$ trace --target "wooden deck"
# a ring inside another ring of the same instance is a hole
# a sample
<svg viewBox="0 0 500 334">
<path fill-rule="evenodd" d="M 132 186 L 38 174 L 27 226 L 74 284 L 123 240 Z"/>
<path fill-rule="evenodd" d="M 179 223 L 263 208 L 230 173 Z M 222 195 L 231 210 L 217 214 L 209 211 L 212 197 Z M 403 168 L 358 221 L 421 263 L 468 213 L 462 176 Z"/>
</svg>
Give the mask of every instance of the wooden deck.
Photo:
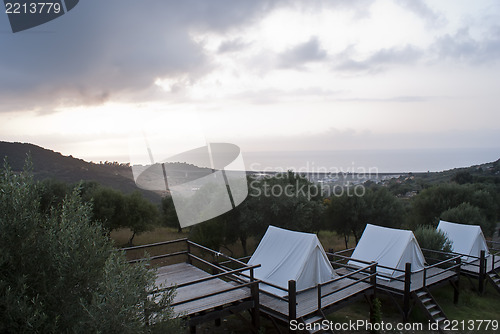
<svg viewBox="0 0 500 334">
<path fill-rule="evenodd" d="M 261 311 L 282 319 L 288 319 L 289 306 L 288 302 L 277 297 L 260 291 L 260 301 Z M 373 288 L 369 283 L 360 282 L 323 298 L 322 299 L 322 309 L 327 308 L 344 301 L 367 290 Z M 300 318 L 315 312 L 318 310 L 318 303 L 317 288 L 312 288 L 304 291 L 297 292 L 296 299 L 297 303 L 296 312 L 296 318 Z M 346 286 L 353 282 L 353 280 L 347 278 L 322 286 L 322 294 L 328 294 L 328 293 Z"/>
<path fill-rule="evenodd" d="M 443 269 L 437 268 L 431 268 L 427 270 L 427 276 L 434 276 L 426 279 L 426 286 L 428 287 L 436 284 L 450 279 L 457 275 L 456 272 L 450 271 L 443 271 Z M 383 279 L 377 276 L 377 286 L 403 293 L 405 288 L 404 279 L 404 275 L 396 279 L 391 280 Z M 416 273 L 412 273 L 411 278 L 410 292 L 412 292 L 420 289 L 424 286 L 423 281 L 424 273 L 421 271 Z M 349 269 L 342 268 L 335 271 L 341 275 L 345 275 L 351 272 Z M 354 277 L 360 278 L 364 274 L 359 274 Z"/>
<path fill-rule="evenodd" d="M 480 266 L 480 260 L 478 259 L 469 263 L 464 263 L 462 266 L 462 270 L 465 272 L 475 274 L 479 274 Z M 489 256 L 485 258 L 486 260 L 486 272 L 488 272 L 492 271 L 492 268 L 493 256 Z M 496 270 L 500 269 L 500 262 L 498 262 L 499 258 L 497 257 L 496 257 L 494 270 Z"/>
<path fill-rule="evenodd" d="M 190 316 L 196 313 L 213 309 L 228 304 L 252 297 L 250 288 L 246 287 L 226 292 L 223 292 L 216 295 L 189 302 L 184 301 L 212 293 L 216 293 L 235 286 L 235 285 L 218 278 L 208 280 L 176 289 L 176 294 L 173 301 L 174 307 L 174 314 L 178 317 Z M 158 268 L 156 283 L 157 286 L 169 287 L 185 283 L 212 276 L 204 271 L 194 266 L 187 263 L 179 263 Z"/>
</svg>

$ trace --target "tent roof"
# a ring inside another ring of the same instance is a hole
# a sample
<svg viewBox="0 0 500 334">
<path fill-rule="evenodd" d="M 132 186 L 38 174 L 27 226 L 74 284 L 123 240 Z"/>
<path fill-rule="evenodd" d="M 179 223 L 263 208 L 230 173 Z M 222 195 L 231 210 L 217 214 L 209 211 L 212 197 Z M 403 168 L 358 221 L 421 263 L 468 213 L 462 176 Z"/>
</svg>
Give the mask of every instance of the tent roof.
<svg viewBox="0 0 500 334">
<path fill-rule="evenodd" d="M 335 277 L 336 275 L 332 267 L 320 242 L 315 234 L 298 232 L 278 228 L 270 225 L 254 253 L 248 263 L 250 265 L 262 264 L 260 268 L 255 269 L 255 277 L 281 287 L 287 289 L 289 280 L 295 280 L 297 284 L 297 290 L 302 290 L 314 286 L 318 283 L 327 281 Z M 280 293 L 275 289 L 268 289 L 275 293 Z"/>
<path fill-rule="evenodd" d="M 407 262 L 412 263 L 412 271 L 418 270 L 424 267 L 425 259 L 412 231 L 406 230 L 396 229 L 367 224 L 362 236 L 350 258 L 371 262 L 373 261 L 382 266 L 403 270 Z M 394 277 L 403 273 L 388 269 L 377 267 L 378 272 L 387 274 Z M 365 266 L 367 265 L 353 260 L 349 260 L 348 264 L 358 266 Z"/>
<path fill-rule="evenodd" d="M 448 222 L 441 220 L 438 225 L 437 229 L 444 232 L 452 243 L 452 250 L 457 253 L 467 255 L 480 256 L 480 251 L 485 250 L 487 255 L 489 254 L 488 249 L 481 227 L 477 225 L 471 225 Z"/>
</svg>

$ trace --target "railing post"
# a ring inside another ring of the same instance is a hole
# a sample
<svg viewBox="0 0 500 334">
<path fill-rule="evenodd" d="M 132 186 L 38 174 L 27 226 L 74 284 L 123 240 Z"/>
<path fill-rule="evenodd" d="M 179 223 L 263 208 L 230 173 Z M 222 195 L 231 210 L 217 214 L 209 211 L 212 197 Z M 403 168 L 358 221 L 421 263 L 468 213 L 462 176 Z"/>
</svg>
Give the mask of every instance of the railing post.
<svg viewBox="0 0 500 334">
<path fill-rule="evenodd" d="M 289 313 L 288 317 L 289 323 L 289 325 L 292 320 L 296 320 L 296 281 L 294 280 L 289 280 L 288 283 L 288 297 L 289 309 Z M 290 329 L 290 333 L 291 333 L 295 332 Z"/>
<path fill-rule="evenodd" d="M 373 295 L 377 294 L 376 293 L 377 283 L 377 276 L 376 278 L 377 270 L 377 264 L 376 262 L 372 262 L 372 264 L 370 268 L 370 274 L 372 275 L 370 279 L 370 284 L 372 285 L 373 291 Z"/>
<path fill-rule="evenodd" d="M 191 254 L 191 250 L 190 243 L 188 239 L 186 239 L 187 249 L 187 262 L 188 264 L 192 264 Z"/>
<path fill-rule="evenodd" d="M 329 248 L 328 251 L 328 253 L 333 254 L 334 252 L 333 248 Z M 329 260 L 332 261 L 333 261 L 333 255 L 328 255 Z"/>
<path fill-rule="evenodd" d="M 255 330 L 259 332 L 260 326 L 260 302 L 259 297 L 260 299 L 259 290 L 259 285 L 258 281 L 257 284 L 254 279 L 254 272 L 253 268 L 251 268 L 250 273 L 250 281 L 255 283 L 251 285 L 251 293 L 254 305 L 253 309 L 251 313 L 252 320 L 252 324 Z"/>
<path fill-rule="evenodd" d="M 322 300 L 321 302 L 322 297 L 322 293 L 321 284 L 317 284 L 317 307 L 319 312 L 322 308 Z"/>
<path fill-rule="evenodd" d="M 480 260 L 479 279 L 479 287 L 478 285 L 479 293 L 482 295 L 484 292 L 484 282 L 486 271 L 486 266 L 485 251 L 483 250 L 481 250 L 480 255 Z"/>
<path fill-rule="evenodd" d="M 426 287 L 427 271 L 427 267 L 424 267 L 423 274 L 423 285 L 424 289 Z"/>
<path fill-rule="evenodd" d="M 408 322 L 410 306 L 411 281 L 411 263 L 406 263 L 405 266 L 405 277 L 404 290 L 403 311 L 403 319 L 405 323 Z"/>
<path fill-rule="evenodd" d="M 491 271 L 494 271 L 495 267 L 495 254 L 492 253 L 491 255 L 492 257 L 492 262 Z"/>
<path fill-rule="evenodd" d="M 370 322 L 374 324 L 377 320 L 375 317 L 375 303 L 377 287 L 376 274 L 376 268 L 377 264 L 376 262 L 372 262 L 370 269 L 370 275 L 371 275 L 370 279 L 370 283 L 372 287 L 373 291 L 373 292 L 370 298 Z"/>
<path fill-rule="evenodd" d="M 457 304 L 459 300 L 460 284 L 461 266 L 461 257 L 458 257 L 456 263 L 457 263 L 457 267 L 456 269 L 457 275 L 456 286 L 454 290 L 454 304 Z"/>
</svg>

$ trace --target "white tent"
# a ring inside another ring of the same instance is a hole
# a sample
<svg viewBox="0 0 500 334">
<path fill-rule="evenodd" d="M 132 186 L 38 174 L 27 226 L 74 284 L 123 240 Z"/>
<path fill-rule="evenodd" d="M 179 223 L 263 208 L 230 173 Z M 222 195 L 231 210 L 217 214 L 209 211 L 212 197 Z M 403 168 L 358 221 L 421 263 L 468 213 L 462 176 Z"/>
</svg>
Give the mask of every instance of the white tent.
<svg viewBox="0 0 500 334">
<path fill-rule="evenodd" d="M 367 224 L 362 236 L 350 258 L 370 262 L 374 261 L 380 265 L 404 271 L 406 263 L 411 263 L 412 273 L 424 268 L 425 259 L 414 235 L 412 231 L 406 230 L 388 228 Z M 390 269 L 382 268 L 378 266 L 377 272 L 393 277 L 404 275 L 404 273 Z M 359 267 L 364 267 L 368 265 L 351 259 L 347 264 Z"/>
<path fill-rule="evenodd" d="M 485 250 L 487 257 L 489 254 L 487 245 L 480 226 L 454 223 L 440 220 L 437 229 L 444 232 L 452 243 L 452 251 L 461 254 L 479 257 L 481 250 Z M 461 260 L 467 262 L 476 260 L 476 258 L 470 258 L 467 256 L 463 256 Z"/>
<path fill-rule="evenodd" d="M 297 232 L 279 228 L 270 225 L 254 253 L 247 264 L 252 265 L 261 264 L 260 268 L 255 269 L 255 277 L 288 290 L 288 280 L 296 280 L 296 290 L 300 291 L 330 280 L 337 276 L 333 269 L 321 244 L 315 234 Z M 285 292 L 264 284 L 260 284 L 260 288 L 275 294 L 282 296 L 286 295 Z"/>
</svg>

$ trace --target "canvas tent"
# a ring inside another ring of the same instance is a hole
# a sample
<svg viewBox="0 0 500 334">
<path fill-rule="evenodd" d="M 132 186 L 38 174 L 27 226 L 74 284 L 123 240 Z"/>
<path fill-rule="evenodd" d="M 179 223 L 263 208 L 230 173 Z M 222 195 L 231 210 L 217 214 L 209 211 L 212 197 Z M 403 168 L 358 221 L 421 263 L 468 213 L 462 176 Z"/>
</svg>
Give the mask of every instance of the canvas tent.
<svg viewBox="0 0 500 334">
<path fill-rule="evenodd" d="M 467 255 L 462 257 L 462 261 L 467 262 L 476 260 L 476 258 L 468 257 L 471 255 L 479 258 L 481 250 L 485 250 L 487 256 L 489 255 L 488 248 L 480 226 L 454 223 L 440 220 L 437 229 L 444 232 L 452 243 L 452 251 L 457 253 Z"/>
<path fill-rule="evenodd" d="M 279 228 L 270 225 L 248 263 L 250 265 L 262 264 L 260 268 L 255 269 L 255 277 L 262 280 L 287 289 L 289 280 L 295 280 L 297 291 L 300 291 L 330 280 L 337 276 L 333 269 L 321 244 L 315 234 L 297 232 Z M 287 293 L 265 284 L 261 283 L 260 288 L 277 295 L 283 296 Z"/>
<path fill-rule="evenodd" d="M 363 267 L 367 265 L 356 260 L 360 260 L 370 262 L 374 261 L 379 265 L 404 271 L 406 263 L 411 263 L 412 273 L 424 268 L 425 259 L 414 235 L 412 231 L 406 230 L 388 228 L 367 224 L 367 225 L 351 257 L 355 260 L 350 260 L 347 264 L 358 267 Z M 382 268 L 377 265 L 377 272 L 392 277 L 397 277 L 405 274 L 392 269 Z"/>
</svg>

